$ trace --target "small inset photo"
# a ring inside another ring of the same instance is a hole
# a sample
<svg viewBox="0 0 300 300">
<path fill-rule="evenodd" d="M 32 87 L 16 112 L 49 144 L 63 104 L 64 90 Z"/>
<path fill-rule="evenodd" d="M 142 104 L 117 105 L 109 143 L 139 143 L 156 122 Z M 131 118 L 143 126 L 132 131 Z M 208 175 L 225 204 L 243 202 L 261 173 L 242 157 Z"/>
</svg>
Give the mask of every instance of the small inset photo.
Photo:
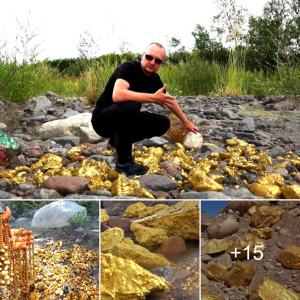
<svg viewBox="0 0 300 300">
<path fill-rule="evenodd" d="M 200 299 L 199 282 L 199 238 L 200 234 L 199 223 L 200 201 L 126 201 L 103 201 L 101 205 L 101 300 L 116 299 L 139 299 L 154 300 L 158 299 L 179 300 L 187 300 Z"/>
<path fill-rule="evenodd" d="M 201 201 L 201 299 L 283 299 L 300 299 L 300 288 L 299 284 L 300 270 L 300 201 L 267 201 L 263 200 L 239 201 Z"/>
<path fill-rule="evenodd" d="M 95 300 L 99 298 L 99 201 L 34 201 L 14 200 L 16 201 L 0 201 L 0 228 L 2 232 L 0 236 L 0 299 L 17 300 L 21 299 L 28 300 L 51 300 L 62 299 L 69 300 L 74 299 Z"/>
</svg>

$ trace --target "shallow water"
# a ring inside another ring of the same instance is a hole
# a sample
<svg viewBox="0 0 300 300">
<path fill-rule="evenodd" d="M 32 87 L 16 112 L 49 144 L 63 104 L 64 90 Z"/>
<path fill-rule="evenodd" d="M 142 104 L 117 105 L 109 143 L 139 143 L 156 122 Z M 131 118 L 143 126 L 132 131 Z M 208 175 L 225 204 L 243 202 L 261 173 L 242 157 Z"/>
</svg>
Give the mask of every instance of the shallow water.
<svg viewBox="0 0 300 300">
<path fill-rule="evenodd" d="M 199 273 L 199 241 L 188 240 L 190 241 L 186 241 L 186 245 L 187 249 L 186 253 L 179 256 L 175 259 L 169 260 L 171 263 L 165 266 L 149 270 L 152 274 L 162 277 L 171 284 L 170 292 L 166 294 L 164 299 L 171 300 L 189 300 L 198 299 L 199 293 L 199 284 L 200 280 Z M 175 273 L 181 270 L 189 270 L 193 273 L 190 277 L 184 280 L 175 280 Z M 159 246 L 155 246 L 147 247 L 143 246 L 153 253 L 159 253 Z M 132 239 L 136 243 L 132 232 L 125 232 L 125 237 Z M 149 295 L 146 298 L 146 300 L 151 300 L 158 299 Z"/>
</svg>

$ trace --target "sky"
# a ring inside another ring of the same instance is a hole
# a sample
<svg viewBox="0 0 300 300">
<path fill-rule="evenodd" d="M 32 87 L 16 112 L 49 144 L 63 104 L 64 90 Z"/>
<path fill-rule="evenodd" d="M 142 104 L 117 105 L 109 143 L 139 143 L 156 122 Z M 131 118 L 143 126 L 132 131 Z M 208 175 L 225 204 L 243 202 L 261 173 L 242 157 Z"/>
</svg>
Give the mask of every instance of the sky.
<svg viewBox="0 0 300 300">
<path fill-rule="evenodd" d="M 205 211 L 208 215 L 213 216 L 219 213 L 218 212 L 218 211 L 225 207 L 229 202 L 230 201 L 218 201 L 214 200 L 208 201 L 203 200 L 202 202 L 201 200 L 201 211 Z"/>
<path fill-rule="evenodd" d="M 2 1 L 0 12 L 0 48 L 5 39 L 8 45 L 5 49 L 10 49 L 14 47 L 17 34 L 21 32 L 18 28 L 18 22 L 25 28 L 29 25 L 28 32 L 30 37 L 33 31 L 38 35 L 27 45 L 32 48 L 36 45 L 41 44 L 38 50 L 43 52 L 38 56 L 40 60 L 47 58 L 53 59 L 79 57 L 78 46 L 81 40 L 80 36 L 88 36 L 83 32 L 88 32 L 93 38 L 97 46 L 91 49 L 90 54 L 100 55 L 114 52 L 118 53 L 122 50 L 129 50 L 135 53 L 142 53 L 147 45 L 154 41 L 166 45 L 171 36 L 181 40 L 181 44 L 185 46 L 188 51 L 194 47 L 194 38 L 191 33 L 196 27 L 197 23 L 209 30 L 212 23 L 212 18 L 217 12 L 215 5 L 212 0 L 188 0 L 184 1 L 164 0 L 141 1 L 135 0 L 116 0 L 112 1 L 92 0 L 79 1 L 61 0 L 44 1 L 36 0 L 12 0 L 10 1 Z M 247 8 L 252 15 L 262 15 L 263 8 L 267 0 L 254 0 L 250 1 L 236 0 L 237 4 Z"/>
</svg>

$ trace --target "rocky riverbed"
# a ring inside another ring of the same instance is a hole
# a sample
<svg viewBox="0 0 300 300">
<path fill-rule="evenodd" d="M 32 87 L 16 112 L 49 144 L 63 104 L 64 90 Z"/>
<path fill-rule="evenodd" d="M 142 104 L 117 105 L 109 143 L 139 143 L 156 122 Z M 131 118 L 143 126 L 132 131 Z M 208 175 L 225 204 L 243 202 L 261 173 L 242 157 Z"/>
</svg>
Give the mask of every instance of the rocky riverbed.
<svg viewBox="0 0 300 300">
<path fill-rule="evenodd" d="M 198 126 L 203 137 L 203 145 L 193 148 L 175 142 L 184 140 L 179 126 L 175 119 L 170 131 L 163 136 L 145 140 L 135 144 L 134 158 L 140 163 L 151 169 L 147 174 L 139 177 L 129 178 L 114 172 L 116 157 L 115 151 L 108 143 L 107 139 L 100 137 L 93 131 L 90 120 L 93 107 L 82 98 L 63 99 L 50 91 L 43 96 L 29 99 L 25 104 L 19 105 L 2 102 L 0 113 L 1 130 L 18 141 L 22 147 L 21 152 L 0 169 L 0 198 L 5 199 L 13 198 L 42 199 L 57 199 L 61 198 L 78 199 L 140 198 L 167 199 L 300 199 L 300 147 L 300 127 L 299 122 L 300 112 L 297 99 L 286 99 L 282 97 L 265 97 L 243 96 L 214 97 L 200 96 L 177 97 L 177 101 L 186 115 Z M 168 111 L 157 105 L 144 104 L 143 109 L 152 112 L 168 115 Z M 195 143 L 199 145 L 200 136 Z"/>
<path fill-rule="evenodd" d="M 256 299 L 300 299 L 300 288 L 299 284 L 300 272 L 300 236 L 299 232 L 300 210 L 300 201 L 231 201 L 218 214 L 212 217 L 201 211 L 201 282 L 202 294 L 201 299 L 231 300 Z"/>
</svg>

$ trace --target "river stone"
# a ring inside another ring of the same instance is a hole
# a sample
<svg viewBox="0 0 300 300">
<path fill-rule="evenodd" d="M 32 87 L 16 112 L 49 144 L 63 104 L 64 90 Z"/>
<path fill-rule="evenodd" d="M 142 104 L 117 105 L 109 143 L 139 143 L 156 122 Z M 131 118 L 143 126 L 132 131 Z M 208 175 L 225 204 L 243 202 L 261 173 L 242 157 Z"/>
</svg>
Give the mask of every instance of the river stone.
<svg viewBox="0 0 300 300">
<path fill-rule="evenodd" d="M 85 218 L 87 214 L 86 208 L 75 203 L 71 201 L 59 200 L 45 206 L 38 210 L 35 214 L 32 221 L 31 228 L 41 228 L 46 227 L 50 228 L 59 227 L 70 226 L 68 219 L 72 217 L 79 212 L 83 210 Z"/>
<path fill-rule="evenodd" d="M 98 135 L 97 135 L 92 126 L 91 121 L 91 113 L 83 113 L 75 116 L 70 117 L 67 119 L 53 121 L 45 123 L 40 127 L 39 132 L 40 137 L 44 140 L 51 138 L 71 136 L 78 136 L 81 143 L 96 143 L 103 139 Z"/>
<path fill-rule="evenodd" d="M 75 116 L 79 114 L 79 112 L 75 110 L 69 110 L 65 112 L 61 117 L 61 119 L 66 119 L 70 117 Z"/>
<path fill-rule="evenodd" d="M 57 94 L 51 91 L 47 91 L 46 90 L 45 95 L 48 99 L 55 99 L 55 100 L 60 98 L 61 97 Z"/>
<path fill-rule="evenodd" d="M 221 192 L 196 192 L 192 191 L 190 192 L 186 192 L 180 195 L 179 198 L 180 199 L 218 199 L 231 199 L 233 198 Z"/>
<path fill-rule="evenodd" d="M 203 143 L 203 137 L 200 133 L 196 133 L 190 132 L 184 137 L 183 141 L 183 145 L 186 149 L 190 149 L 201 148 L 201 147 Z"/>
<path fill-rule="evenodd" d="M 141 187 L 155 191 L 168 191 L 176 189 L 178 185 L 177 181 L 176 181 L 164 176 L 152 174 L 148 174 L 150 175 L 145 175 L 141 176 L 138 180 L 140 183 Z"/>
<path fill-rule="evenodd" d="M 284 149 L 278 146 L 275 147 L 270 150 L 271 151 L 266 152 L 268 156 L 272 157 L 270 158 L 275 158 L 279 156 L 285 156 L 286 152 Z"/>
<path fill-rule="evenodd" d="M 36 105 L 33 111 L 34 116 L 46 115 L 47 111 L 52 105 L 51 101 L 46 97 L 44 96 L 39 96 L 36 101 Z"/>
<path fill-rule="evenodd" d="M 254 119 L 251 117 L 247 117 L 245 118 L 240 122 L 240 126 L 243 126 L 245 130 L 249 131 L 253 131 L 255 130 L 255 126 Z"/>
<path fill-rule="evenodd" d="M 76 146 L 80 144 L 80 138 L 76 136 L 67 136 L 63 137 L 55 137 L 51 139 L 53 141 L 58 144 L 59 144 L 63 146 L 68 143 L 72 145 L 72 146 Z"/>
<path fill-rule="evenodd" d="M 221 115 L 226 117 L 232 120 L 236 120 L 241 118 L 236 114 L 234 113 L 230 110 L 223 110 L 219 112 L 221 113 Z"/>
<path fill-rule="evenodd" d="M 79 194 L 84 193 L 82 192 L 88 188 L 89 182 L 85 177 L 75 176 L 71 177 L 58 176 L 54 177 L 50 177 L 45 180 L 40 186 L 40 188 L 53 189 L 57 191 L 59 193 L 63 195 L 74 194 Z"/>
<path fill-rule="evenodd" d="M 170 143 L 167 140 L 161 137 L 152 137 L 152 138 L 144 140 L 143 143 L 144 146 L 150 147 L 154 146 L 155 147 L 160 147 L 164 145 Z"/>
</svg>

